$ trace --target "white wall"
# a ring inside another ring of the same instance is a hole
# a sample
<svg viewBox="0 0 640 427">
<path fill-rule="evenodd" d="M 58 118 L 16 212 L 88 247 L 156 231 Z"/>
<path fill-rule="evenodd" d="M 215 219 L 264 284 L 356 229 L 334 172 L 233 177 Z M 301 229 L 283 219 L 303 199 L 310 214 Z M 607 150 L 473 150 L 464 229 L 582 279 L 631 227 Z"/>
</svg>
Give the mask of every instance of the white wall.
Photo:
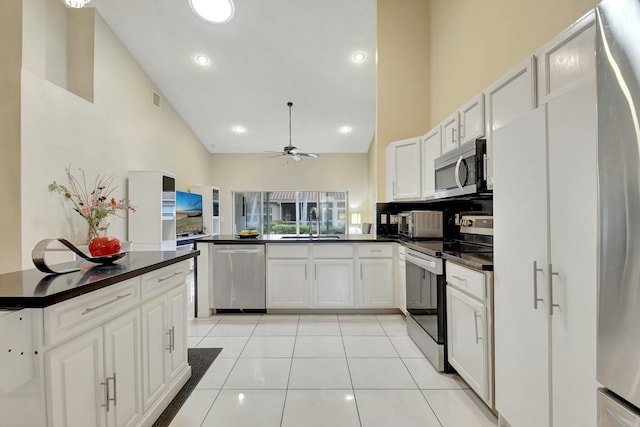
<svg viewBox="0 0 640 427">
<path fill-rule="evenodd" d="M 134 60 L 101 17 L 96 13 L 95 32 L 94 103 L 90 102 L 46 80 L 46 45 L 43 32 L 46 27 L 46 5 L 60 0 L 27 0 L 23 16 L 25 37 L 22 74 L 21 143 L 22 186 L 21 191 L 22 241 L 22 268 L 33 268 L 30 253 L 35 243 L 46 237 L 64 237 L 81 244 L 86 236 L 86 223 L 63 203 L 58 195 L 47 192 L 47 185 L 53 181 L 65 182 L 65 166 L 84 169 L 90 179 L 99 174 L 112 175 L 117 186 L 116 197 L 126 196 L 126 175 L 129 170 L 162 170 L 176 175 L 179 190 L 209 180 L 209 154 L 164 97 L 161 110 L 151 104 L 152 90 L 158 90 Z M 126 220 L 113 217 L 108 233 L 126 240 Z"/>
<path fill-rule="evenodd" d="M 349 203 L 349 211 L 362 213 L 363 222 L 368 222 L 370 207 L 374 201 L 369 199 L 368 186 L 368 155 L 364 154 L 321 154 L 318 159 L 303 159 L 298 162 L 284 158 L 268 158 L 268 154 L 215 154 L 211 156 L 210 167 L 210 182 L 201 184 L 220 186 L 221 219 L 221 234 L 231 234 L 233 225 L 231 191 L 301 190 L 338 191 L 348 191 Z"/>
</svg>

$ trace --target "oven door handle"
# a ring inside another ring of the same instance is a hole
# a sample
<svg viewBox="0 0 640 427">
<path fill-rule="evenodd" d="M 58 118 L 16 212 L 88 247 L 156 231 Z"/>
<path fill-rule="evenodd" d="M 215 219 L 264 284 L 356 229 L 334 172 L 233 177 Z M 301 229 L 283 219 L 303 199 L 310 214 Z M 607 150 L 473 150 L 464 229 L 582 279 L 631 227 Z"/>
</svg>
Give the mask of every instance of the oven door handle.
<svg viewBox="0 0 640 427">
<path fill-rule="evenodd" d="M 413 264 L 434 274 L 438 274 L 438 266 L 435 260 L 430 260 L 419 257 L 409 252 L 405 253 L 406 262 Z"/>
<path fill-rule="evenodd" d="M 460 180 L 459 173 L 460 171 L 460 167 L 463 160 L 463 156 L 460 156 L 457 161 L 456 163 L 455 170 L 455 179 L 457 186 L 459 189 L 463 189 L 463 186 Z"/>
</svg>

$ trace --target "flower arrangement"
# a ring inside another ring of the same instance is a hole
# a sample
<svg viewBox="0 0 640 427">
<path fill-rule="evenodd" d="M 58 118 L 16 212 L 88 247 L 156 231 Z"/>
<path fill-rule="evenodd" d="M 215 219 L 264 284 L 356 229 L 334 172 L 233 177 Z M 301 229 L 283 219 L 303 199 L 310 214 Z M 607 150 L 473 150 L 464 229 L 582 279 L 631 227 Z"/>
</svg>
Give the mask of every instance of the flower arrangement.
<svg viewBox="0 0 640 427">
<path fill-rule="evenodd" d="M 128 199 L 121 199 L 117 200 L 111 196 L 116 187 L 113 187 L 113 176 L 97 176 L 91 188 L 88 187 L 84 170 L 78 169 L 80 173 L 80 178 L 76 178 L 71 172 L 70 166 L 65 169 L 69 186 L 59 184 L 55 181 L 48 186 L 49 192 L 56 192 L 63 196 L 65 201 L 71 202 L 75 211 L 88 222 L 87 244 L 93 238 L 98 236 L 101 230 L 105 234 L 108 225 L 102 222 L 110 215 L 118 215 L 118 211 L 128 211 L 135 212 L 135 208 L 130 205 Z"/>
</svg>

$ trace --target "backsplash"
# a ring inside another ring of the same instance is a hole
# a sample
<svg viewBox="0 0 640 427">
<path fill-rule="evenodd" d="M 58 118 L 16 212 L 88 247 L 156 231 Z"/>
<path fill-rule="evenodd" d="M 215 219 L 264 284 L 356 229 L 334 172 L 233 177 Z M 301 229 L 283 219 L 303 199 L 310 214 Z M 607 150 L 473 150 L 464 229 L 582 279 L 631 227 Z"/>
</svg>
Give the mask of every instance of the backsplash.
<svg viewBox="0 0 640 427">
<path fill-rule="evenodd" d="M 492 194 L 479 196 L 442 199 L 423 201 L 397 202 L 376 203 L 376 228 L 378 236 L 392 236 L 397 235 L 397 223 L 392 223 L 398 213 L 413 210 L 435 210 L 443 212 L 444 234 L 444 239 L 454 239 L 459 238 L 459 227 L 455 225 L 455 214 L 463 215 L 467 213 L 493 215 L 493 203 Z"/>
</svg>

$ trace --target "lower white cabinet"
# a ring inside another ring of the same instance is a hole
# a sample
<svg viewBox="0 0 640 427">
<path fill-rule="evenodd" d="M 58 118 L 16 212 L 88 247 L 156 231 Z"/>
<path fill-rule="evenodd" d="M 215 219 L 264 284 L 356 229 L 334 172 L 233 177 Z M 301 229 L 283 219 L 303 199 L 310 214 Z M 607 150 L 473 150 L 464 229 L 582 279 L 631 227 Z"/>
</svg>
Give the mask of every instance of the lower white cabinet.
<svg viewBox="0 0 640 427">
<path fill-rule="evenodd" d="M 393 244 L 364 243 L 360 244 L 341 243 L 337 244 L 297 244 L 271 244 L 267 246 L 267 308 L 280 309 L 313 308 L 328 309 L 337 308 L 394 308 L 394 267 Z"/>
<path fill-rule="evenodd" d="M 319 260 L 314 260 L 313 265 L 314 282 L 312 303 L 314 307 L 325 308 L 350 307 L 354 307 L 354 292 L 353 269 L 354 264 L 352 259 L 321 259 Z"/>
<path fill-rule="evenodd" d="M 359 259 L 359 279 L 358 284 L 359 306 L 369 308 L 386 308 L 393 307 L 394 302 L 393 271 L 393 259 Z"/>
<path fill-rule="evenodd" d="M 112 426 L 123 427 L 136 425 L 142 415 L 140 387 L 140 312 L 135 309 L 109 322 L 102 328 L 97 328 L 66 343 L 46 353 L 46 384 L 50 426 Z"/>
<path fill-rule="evenodd" d="M 491 274 L 487 272 L 481 272 L 447 261 L 446 266 L 447 287 L 446 291 L 447 309 L 447 330 L 448 360 L 451 365 L 476 393 L 492 409 L 494 405 L 493 388 L 493 364 L 492 360 L 493 344 L 491 295 L 492 295 Z"/>
<path fill-rule="evenodd" d="M 406 303 L 406 248 L 398 243 L 398 255 L 397 274 L 394 283 L 394 306 L 400 309 L 405 315 L 407 314 Z"/>
<path fill-rule="evenodd" d="M 57 333 L 55 329 L 49 334 L 51 343 L 44 350 L 44 377 L 48 427 L 129 427 L 151 425 L 174 394 L 188 380 L 187 341 L 187 287 L 185 280 L 188 262 L 175 264 L 131 280 L 47 307 L 48 319 L 63 321 L 64 333 Z M 140 294 L 148 296 L 140 303 Z"/>
<path fill-rule="evenodd" d="M 301 308 L 308 307 L 310 303 L 308 275 L 308 263 L 307 259 L 269 259 L 267 262 L 267 307 L 272 308 Z"/>
<path fill-rule="evenodd" d="M 165 294 L 161 295 L 142 305 L 142 356 L 144 363 L 143 376 L 143 397 L 145 410 L 149 409 L 163 393 L 168 385 L 187 363 L 186 326 L 186 314 L 187 288 L 185 284 Z"/>
</svg>

